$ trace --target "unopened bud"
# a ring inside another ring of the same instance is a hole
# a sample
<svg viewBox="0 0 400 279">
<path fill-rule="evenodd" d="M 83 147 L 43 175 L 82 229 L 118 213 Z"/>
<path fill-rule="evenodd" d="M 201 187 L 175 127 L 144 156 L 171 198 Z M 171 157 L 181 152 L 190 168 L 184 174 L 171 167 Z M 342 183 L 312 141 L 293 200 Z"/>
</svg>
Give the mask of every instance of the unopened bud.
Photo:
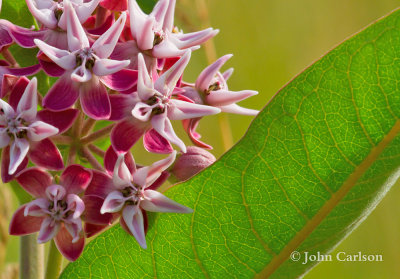
<svg viewBox="0 0 400 279">
<path fill-rule="evenodd" d="M 172 169 L 173 174 L 179 181 L 186 180 L 196 174 L 216 161 L 216 158 L 209 152 L 201 148 L 194 146 L 189 146 L 186 153 L 182 154 L 176 161 Z"/>
</svg>

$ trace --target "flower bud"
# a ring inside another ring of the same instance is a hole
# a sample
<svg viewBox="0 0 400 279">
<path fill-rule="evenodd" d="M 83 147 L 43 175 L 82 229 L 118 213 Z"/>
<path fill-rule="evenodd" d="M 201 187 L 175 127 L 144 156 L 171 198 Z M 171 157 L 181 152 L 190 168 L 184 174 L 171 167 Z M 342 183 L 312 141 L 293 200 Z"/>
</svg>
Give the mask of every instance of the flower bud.
<svg viewBox="0 0 400 279">
<path fill-rule="evenodd" d="M 201 148 L 194 146 L 189 146 L 186 153 L 182 154 L 176 161 L 172 169 L 172 172 L 176 178 L 180 181 L 186 180 L 196 174 L 216 161 L 216 158 L 209 152 Z"/>
</svg>

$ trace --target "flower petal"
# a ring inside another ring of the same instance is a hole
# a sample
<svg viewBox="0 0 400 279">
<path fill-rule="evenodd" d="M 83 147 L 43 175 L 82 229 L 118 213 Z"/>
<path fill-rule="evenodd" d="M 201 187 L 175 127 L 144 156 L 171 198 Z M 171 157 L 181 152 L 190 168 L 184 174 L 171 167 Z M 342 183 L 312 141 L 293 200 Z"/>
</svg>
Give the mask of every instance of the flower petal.
<svg viewBox="0 0 400 279">
<path fill-rule="evenodd" d="M 223 56 L 220 58 L 203 70 L 197 79 L 195 85 L 195 87 L 203 91 L 208 90 L 208 89 L 211 84 L 211 82 L 217 73 L 220 69 L 233 55 L 230 54 Z"/>
<path fill-rule="evenodd" d="M 84 231 L 87 238 L 89 238 L 99 233 L 108 227 L 110 225 L 103 225 L 93 224 L 86 222 L 85 221 L 84 227 Z"/>
<path fill-rule="evenodd" d="M 21 98 L 25 91 L 30 81 L 29 79 L 23 76 L 23 77 L 18 78 L 11 90 L 8 101 L 9 104 L 13 109 L 11 114 L 4 109 L 3 106 L 4 105 L 0 105 L 5 111 L 5 115 L 9 115 L 9 117 L 12 117 L 18 114 L 13 112 L 15 111 L 16 113 L 17 109 L 18 105 L 20 102 Z"/>
<path fill-rule="evenodd" d="M 66 189 L 67 193 L 78 194 L 79 194 L 85 190 L 88 186 L 92 178 L 92 172 L 89 170 L 85 168 L 80 165 L 69 165 L 63 172 L 61 175 L 60 180 L 60 184 Z"/>
<path fill-rule="evenodd" d="M 29 150 L 29 143 L 26 139 L 22 138 L 15 138 L 13 143 L 11 144 L 10 153 L 10 163 L 9 167 L 8 172 L 10 175 L 14 174 L 19 166 L 23 161 L 27 154 Z"/>
<path fill-rule="evenodd" d="M 81 24 L 75 10 L 72 5 L 69 1 L 64 3 L 64 13 L 66 16 L 67 25 L 67 29 L 68 47 L 71 52 L 82 49 L 90 47 L 89 41 Z"/>
<path fill-rule="evenodd" d="M 80 83 L 84 83 L 91 80 L 92 79 L 92 75 L 91 71 L 86 68 L 86 64 L 85 61 L 83 61 L 81 66 L 77 67 L 71 74 L 71 80 Z"/>
<path fill-rule="evenodd" d="M 21 186 L 31 195 L 35 197 L 46 197 L 45 190 L 46 192 L 47 187 L 51 185 L 53 181 L 53 177 L 47 172 L 37 167 L 33 167 L 23 171 L 19 173 L 16 179 Z"/>
<path fill-rule="evenodd" d="M 144 193 L 145 200 L 143 200 L 140 204 L 140 205 L 144 210 L 154 212 L 164 212 L 185 213 L 191 213 L 194 211 L 193 210 L 174 201 L 168 198 L 162 194 L 156 191 L 150 190 L 145 190 Z"/>
<path fill-rule="evenodd" d="M 67 211 L 73 211 L 73 215 L 69 215 L 71 216 L 68 218 L 75 219 L 79 219 L 80 222 L 80 217 L 84 211 L 85 209 L 85 205 L 81 198 L 75 194 L 68 194 L 66 199 L 67 201 L 68 206 L 66 210 Z M 68 220 L 72 222 L 74 222 L 69 219 Z M 69 190 L 71 189 L 67 189 L 67 191 Z"/>
<path fill-rule="evenodd" d="M 51 170 L 60 170 L 64 168 L 63 160 L 60 152 L 57 148 L 52 141 L 46 138 L 40 141 L 35 142 L 31 142 L 30 146 L 30 150 L 28 154 L 29 157 L 32 162 L 41 167 Z"/>
<path fill-rule="evenodd" d="M 224 106 L 232 104 L 238 102 L 247 98 L 258 94 L 258 92 L 249 90 L 238 91 L 238 92 L 223 90 L 219 90 L 215 91 L 211 91 L 206 97 L 206 103 L 212 106 Z"/>
<path fill-rule="evenodd" d="M 99 5 L 109 10 L 116 11 L 126 11 L 128 8 L 128 0 L 117 0 L 119 1 L 113 0 L 102 0 Z"/>
<path fill-rule="evenodd" d="M 137 97 L 137 94 L 119 95 L 121 94 L 113 94 L 109 96 L 110 100 L 111 108 L 111 115 L 109 119 L 109 120 L 113 121 L 117 121 L 132 115 L 131 114 L 131 112 L 134 107 L 139 100 Z"/>
<path fill-rule="evenodd" d="M 44 72 L 49 76 L 54 77 L 58 77 L 62 76 L 65 72 L 65 70 L 52 61 L 49 62 L 49 61 L 44 60 L 39 57 L 38 56 L 39 63 Z"/>
<path fill-rule="evenodd" d="M 35 3 L 37 1 L 31 0 L 26 0 L 27 5 L 29 10 L 34 17 L 40 22 L 50 29 L 53 29 L 57 27 L 57 20 L 55 16 L 54 12 L 50 7 L 44 8 L 38 8 Z"/>
<path fill-rule="evenodd" d="M 216 107 L 196 104 L 179 100 L 173 99 L 169 101 L 171 105 L 168 109 L 167 115 L 170 120 L 180 120 L 196 118 L 201 117 L 208 115 L 212 115 L 220 113 L 222 111 Z"/>
<path fill-rule="evenodd" d="M 35 43 L 42 52 L 46 54 L 46 56 L 59 66 L 64 69 L 67 70 L 72 70 L 76 65 L 76 56 L 72 54 L 68 51 L 60 49 L 57 48 L 49 45 L 42 41 L 38 39 L 33 40 Z"/>
<path fill-rule="evenodd" d="M 156 107 L 153 105 L 151 106 L 143 102 L 137 102 L 132 110 L 132 116 L 139 120 L 143 122 L 145 122 L 149 121 L 152 115 L 153 108 Z"/>
<path fill-rule="evenodd" d="M 104 86 L 99 80 L 98 78 L 93 78 L 92 81 L 81 85 L 80 90 L 80 99 L 83 111 L 87 115 L 92 118 L 96 120 L 107 119 L 111 116 L 111 106 L 106 88 Z"/>
<path fill-rule="evenodd" d="M 56 236 L 59 231 L 60 227 L 60 223 L 52 218 L 50 217 L 45 217 L 41 225 L 37 241 L 39 242 L 37 243 L 43 243 L 47 242 Z"/>
<path fill-rule="evenodd" d="M 137 84 L 138 74 L 139 73 L 135 70 L 123 69 L 119 71 L 109 75 L 105 75 L 101 77 L 101 81 L 109 88 L 116 91 L 122 91 L 127 90 L 131 88 Z"/>
<path fill-rule="evenodd" d="M 143 13 L 136 1 L 137 0 L 133 0 L 128 2 L 129 6 L 130 24 L 132 35 L 137 43 L 141 50 L 148 50 L 153 48 L 154 35 L 153 31 L 153 27 L 155 23 L 155 19 L 153 16 L 149 16 Z"/>
<path fill-rule="evenodd" d="M 132 117 L 121 121 L 117 123 L 117 124 L 113 129 L 111 133 L 111 142 L 114 149 L 117 153 L 125 153 L 129 151 L 132 146 L 136 143 L 149 127 L 148 123 L 137 120 Z"/>
<path fill-rule="evenodd" d="M 114 169 L 118 159 L 118 155 L 111 146 L 107 149 L 104 159 L 104 165 L 106 170 L 108 174 L 112 176 L 114 172 Z M 130 174 L 136 171 L 136 165 L 133 157 L 131 153 L 127 152 L 124 157 L 124 162 L 128 169 Z"/>
<path fill-rule="evenodd" d="M 125 187 L 130 185 L 132 178 L 131 173 L 126 164 L 125 163 L 125 157 L 123 154 L 119 154 L 114 168 L 113 175 L 113 182 L 114 186 L 118 189 L 124 189 Z"/>
<path fill-rule="evenodd" d="M 100 1 L 101 0 L 93 0 L 89 1 L 81 1 L 84 2 L 79 4 L 75 7 L 75 11 L 78 17 L 80 22 L 83 23 L 90 17 L 93 12 L 97 7 Z"/>
<path fill-rule="evenodd" d="M 15 116 L 15 113 L 13 108 L 6 102 L 1 99 L 0 100 L 0 109 L 2 110 L 2 114 L 4 114 L 0 116 L 0 125 L 6 125 L 7 123 L 7 118 L 11 118 Z"/>
<path fill-rule="evenodd" d="M 8 171 L 10 163 L 10 147 L 8 146 L 2 150 L 1 163 L 1 176 L 3 183 L 6 183 L 10 181 L 14 178 L 14 175 L 10 175 Z M 26 156 L 24 159 L 17 169 L 18 170 L 14 173 L 17 174 L 20 172 L 24 169 L 25 169 L 28 164 L 29 160 Z"/>
<path fill-rule="evenodd" d="M 19 207 L 14 214 L 10 222 L 9 230 L 9 234 L 12 235 L 25 235 L 34 233 L 39 231 L 41 226 L 41 224 L 44 218 L 43 217 L 25 216 L 24 217 L 24 213 L 26 205 L 22 205 L 24 206 Z"/>
<path fill-rule="evenodd" d="M 165 30 L 172 31 L 172 30 L 174 26 L 174 15 L 176 0 L 170 0 L 169 3 L 168 8 L 165 15 L 163 25 L 163 30 Z"/>
<path fill-rule="evenodd" d="M 130 60 L 121 60 L 123 61 L 102 58 L 104 59 L 102 59 L 96 60 L 93 69 L 93 73 L 98 76 L 103 76 L 113 74 L 121 70 L 126 67 L 130 64 Z"/>
<path fill-rule="evenodd" d="M 55 127 L 51 125 L 41 121 L 35 121 L 34 123 L 30 124 L 27 133 L 28 138 L 32 141 L 40 141 L 51 136 L 58 134 L 59 132 L 58 128 Z"/>
<path fill-rule="evenodd" d="M 3 128 L 0 128 L 0 148 L 4 148 L 5 146 L 9 145 L 10 141 L 10 137 L 7 132 L 7 129 Z"/>
<path fill-rule="evenodd" d="M 104 202 L 104 199 L 98 196 L 94 195 L 86 195 L 81 199 L 83 199 L 85 206 L 85 210 L 83 218 L 84 218 L 85 222 L 92 223 L 90 224 L 105 225 L 111 225 L 114 217 L 114 215 L 109 213 L 102 214 L 101 215 L 100 210 Z"/>
<path fill-rule="evenodd" d="M 153 129 L 150 129 L 150 130 L 146 132 L 143 138 L 143 141 L 145 149 L 150 152 L 162 154 L 167 154 L 172 153 L 173 149 L 170 143 Z"/>
<path fill-rule="evenodd" d="M 61 111 L 66 109 L 72 106 L 78 98 L 79 94 L 79 91 L 76 83 L 71 81 L 70 73 L 66 73 L 60 77 L 55 84 L 51 87 L 49 91 L 46 95 L 43 100 L 43 105 L 44 107 L 54 111 Z"/>
<path fill-rule="evenodd" d="M 179 49 L 187 49 L 192 47 L 197 46 L 205 42 L 219 33 L 218 29 L 215 30 L 211 28 L 210 28 L 199 31 L 190 33 L 183 34 L 185 33 L 169 33 L 175 43 Z"/>
<path fill-rule="evenodd" d="M 139 96 L 141 100 L 145 101 L 152 97 L 155 94 L 153 88 L 154 86 L 149 74 L 143 55 L 140 52 L 138 55 L 138 80 L 137 91 Z"/>
<path fill-rule="evenodd" d="M 177 82 L 182 75 L 185 69 L 185 68 L 189 62 L 191 55 L 191 51 L 189 50 L 185 52 L 185 53 L 171 68 L 160 76 L 156 81 L 154 85 L 155 89 L 157 90 L 166 96 L 170 96 Z"/>
<path fill-rule="evenodd" d="M 178 138 L 173 129 L 172 125 L 165 112 L 165 113 L 157 115 L 154 115 L 151 120 L 152 127 L 162 136 L 166 139 L 172 143 L 177 145 L 182 151 L 182 152 L 186 152 L 186 147 L 182 140 Z"/>
<path fill-rule="evenodd" d="M 152 164 L 149 168 L 146 179 L 146 186 L 152 185 L 160 176 L 162 172 L 172 165 L 174 163 L 176 156 L 176 151 L 173 151 L 167 158 L 163 159 Z"/>
<path fill-rule="evenodd" d="M 29 122 L 33 121 L 36 117 L 37 111 L 37 80 L 35 76 L 28 84 L 18 104 L 17 109 L 17 113 L 20 117 Z"/>
<path fill-rule="evenodd" d="M 40 111 L 39 110 L 38 115 L 37 114 L 38 119 L 55 127 L 58 128 L 58 133 L 61 134 L 68 130 L 72 125 L 77 117 L 79 113 L 79 110 L 75 109 L 69 109 L 61 111 L 56 112 L 45 109 Z"/>
<path fill-rule="evenodd" d="M 30 216 L 39 217 L 46 216 L 47 214 L 50 203 L 50 201 L 46 198 L 39 198 L 27 203 L 24 212 L 25 217 L 26 216 Z"/>
<path fill-rule="evenodd" d="M 95 52 L 97 56 L 104 59 L 109 57 L 113 51 L 117 43 L 122 31 L 124 28 L 126 20 L 126 14 L 127 13 L 123 12 L 116 22 L 103 34 L 96 40 L 92 46 L 92 48 Z"/>
<path fill-rule="evenodd" d="M 86 188 L 85 195 L 94 195 L 102 198 L 105 199 L 107 195 L 111 192 L 115 190 L 115 186 L 113 184 L 111 176 L 110 176 L 105 173 L 96 170 L 92 170 L 92 178 L 88 187 Z"/>
<path fill-rule="evenodd" d="M 83 251 L 85 243 L 84 237 L 83 236 L 79 238 L 79 240 L 74 243 L 72 241 L 72 237 L 68 231 L 63 225 L 60 230 L 56 236 L 54 240 L 57 247 L 61 254 L 70 261 L 74 261 L 79 258 L 79 257 Z"/>
<path fill-rule="evenodd" d="M 224 106 L 220 106 L 220 108 L 222 112 L 238 114 L 244 115 L 255 116 L 259 113 L 259 111 L 252 109 L 244 108 L 236 104 L 232 104 L 230 105 Z"/>
<path fill-rule="evenodd" d="M 69 218 L 68 220 L 64 220 L 64 226 L 72 238 L 71 242 L 74 243 L 76 243 L 81 237 L 81 233 L 83 230 L 82 225 L 82 221 L 80 218 L 74 219 L 76 218 Z"/>
<path fill-rule="evenodd" d="M 144 223 L 143 215 L 140 209 L 136 206 L 126 206 L 123 211 L 123 212 L 122 216 L 129 230 L 143 249 L 146 249 L 147 247 L 145 238 Z"/>
<path fill-rule="evenodd" d="M 127 198 L 124 197 L 120 191 L 113 191 L 106 197 L 101 207 L 100 212 L 101 214 L 108 213 L 112 213 L 119 212 L 123 207 Z"/>
</svg>

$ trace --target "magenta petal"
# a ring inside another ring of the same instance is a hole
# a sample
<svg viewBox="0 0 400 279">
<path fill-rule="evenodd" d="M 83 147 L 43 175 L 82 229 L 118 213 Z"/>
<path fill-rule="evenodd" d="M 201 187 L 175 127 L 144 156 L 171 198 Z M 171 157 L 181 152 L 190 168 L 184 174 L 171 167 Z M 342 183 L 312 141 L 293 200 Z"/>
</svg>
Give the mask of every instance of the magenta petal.
<svg viewBox="0 0 400 279">
<path fill-rule="evenodd" d="M 48 75 L 52 77 L 58 77 L 62 76 L 65 72 L 65 70 L 56 64 L 55 63 L 46 61 L 39 58 L 39 63 L 44 72 Z"/>
<path fill-rule="evenodd" d="M 116 91 L 122 91 L 127 90 L 131 88 L 135 85 L 136 85 L 138 77 L 138 72 L 135 70 L 124 69 L 109 75 L 103 76 L 100 78 L 103 83 L 109 88 Z"/>
<path fill-rule="evenodd" d="M 84 226 L 84 231 L 87 238 L 89 238 L 99 233 L 108 227 L 110 225 L 103 225 L 93 224 L 86 222 Z"/>
<path fill-rule="evenodd" d="M 89 82 L 82 84 L 80 88 L 80 99 L 83 111 L 90 117 L 96 120 L 107 119 L 111 116 L 111 106 L 106 88 L 100 82 L 98 78 L 91 78 L 93 79 Z"/>
<path fill-rule="evenodd" d="M 184 143 L 176 134 L 169 119 L 166 116 L 166 111 L 164 114 L 154 115 L 151 120 L 152 127 L 162 136 L 167 140 L 174 144 L 176 144 L 185 154 L 186 150 L 186 147 Z"/>
<path fill-rule="evenodd" d="M 106 32 L 111 26 L 113 24 L 115 17 L 113 13 L 110 13 L 110 14 L 106 19 L 104 23 L 100 26 L 96 28 L 87 30 L 88 33 L 93 35 L 97 35 L 99 36 Z"/>
<path fill-rule="evenodd" d="M 34 42 L 35 37 L 36 38 L 40 39 L 44 36 L 45 32 L 46 31 L 35 31 L 28 29 L 15 25 L 10 22 L 6 20 L 0 20 L 0 29 L 6 29 L 14 40 L 18 45 L 24 48 L 33 48 L 36 46 Z"/>
<path fill-rule="evenodd" d="M 104 199 L 105 199 L 107 195 L 111 192 L 115 190 L 115 188 L 112 182 L 112 178 L 108 175 L 105 173 L 96 170 L 92 170 L 92 178 L 90 183 L 85 192 L 85 195 L 92 195 L 100 197 Z"/>
<path fill-rule="evenodd" d="M 102 0 L 99 5 L 109 10 L 116 11 L 124 11 L 128 9 L 128 0 Z"/>
<path fill-rule="evenodd" d="M 155 153 L 166 154 L 173 152 L 173 149 L 170 143 L 156 131 L 154 129 L 150 129 L 152 130 L 147 131 L 144 136 L 143 139 L 144 146 L 147 151 Z"/>
<path fill-rule="evenodd" d="M 79 257 L 83 251 L 85 242 L 84 237 L 79 238 L 78 242 L 72 243 L 72 237 L 65 227 L 63 225 L 60 230 L 56 236 L 54 240 L 57 247 L 61 254 L 70 261 L 74 261 L 79 258 Z"/>
<path fill-rule="evenodd" d="M 24 216 L 24 212 L 26 205 L 22 205 L 24 206 L 19 207 L 14 214 L 10 222 L 9 231 L 10 235 L 25 235 L 37 232 L 40 230 L 41 224 L 44 218 L 42 217 Z"/>
<path fill-rule="evenodd" d="M 111 105 L 111 115 L 109 119 L 109 120 L 113 121 L 117 121 L 129 116 L 131 116 L 131 112 L 132 110 L 135 106 L 138 101 L 139 101 L 136 94 L 122 95 L 117 94 L 113 94 L 109 96 Z"/>
<path fill-rule="evenodd" d="M 209 149 L 213 149 L 212 146 L 209 145 L 199 140 L 201 136 L 196 131 L 196 129 L 201 118 L 195 118 L 191 119 L 187 119 L 182 121 L 183 126 L 186 132 L 188 133 L 189 137 L 194 144 L 202 148 Z"/>
<path fill-rule="evenodd" d="M 142 212 L 137 206 L 126 206 L 123 211 L 122 215 L 125 222 L 130 231 L 133 235 L 139 244 L 143 249 L 147 248 L 145 237 L 144 226 L 144 220 Z"/>
<path fill-rule="evenodd" d="M 161 174 L 150 186 L 146 187 L 146 189 L 151 190 L 156 190 L 170 177 L 170 173 L 167 171 L 163 171 Z"/>
<path fill-rule="evenodd" d="M 12 107 L 14 110 L 15 111 L 17 110 L 18 104 L 25 90 L 25 89 L 29 83 L 29 79 L 28 79 L 25 77 L 20 77 L 15 84 L 10 93 L 8 102 Z"/>
<path fill-rule="evenodd" d="M 64 168 L 63 160 L 61 155 L 59 151 L 52 141 L 48 139 L 46 139 L 36 142 L 31 142 L 31 147 L 28 155 L 31 161 L 37 165 L 41 167 L 46 168 L 52 170 L 60 170 Z"/>
<path fill-rule="evenodd" d="M 16 179 L 21 186 L 31 195 L 35 197 L 46 197 L 46 191 L 47 187 L 51 185 L 53 181 L 53 177 L 47 172 L 41 169 L 36 167 L 32 167 L 23 171 L 19 173 Z"/>
<path fill-rule="evenodd" d="M 149 123 L 144 122 L 137 120 L 132 117 L 124 120 L 118 123 L 113 129 L 111 133 L 111 141 L 112 145 L 116 152 L 120 153 L 121 152 L 125 153 L 125 152 L 129 151 L 132 146 L 136 143 L 149 127 Z"/>
<path fill-rule="evenodd" d="M 78 98 L 79 94 L 79 91 L 76 83 L 71 81 L 70 73 L 65 73 L 50 89 L 46 95 L 43 100 L 43 106 L 51 110 L 58 111 L 64 110 L 72 106 Z"/>
<path fill-rule="evenodd" d="M 61 111 L 56 112 L 45 109 L 38 112 L 38 116 L 37 114 L 38 119 L 55 127 L 59 129 L 59 134 L 61 134 L 68 130 L 71 127 L 79 113 L 79 110 L 75 109 L 69 109 Z"/>
<path fill-rule="evenodd" d="M 66 189 L 67 193 L 79 194 L 80 193 L 84 191 L 88 186 L 91 180 L 92 176 L 92 175 L 91 171 L 86 169 L 83 167 L 79 165 L 69 165 L 64 171 L 61 175 L 60 180 L 60 184 Z"/>
<path fill-rule="evenodd" d="M 25 169 L 28 164 L 29 160 L 26 156 L 24 159 L 17 169 L 15 173 L 15 175 L 9 175 L 8 170 L 10 162 L 10 147 L 8 146 L 2 150 L 1 163 L 1 175 L 3 183 L 6 183 L 12 180 L 14 177 L 16 175 L 24 169 Z"/>
<path fill-rule="evenodd" d="M 104 200 L 104 199 L 94 195 L 86 195 L 81 199 L 83 199 L 85 206 L 84 221 L 92 224 L 103 225 L 110 225 L 113 219 L 113 214 L 108 213 L 102 214 L 101 215 L 100 210 L 103 204 Z"/>
<path fill-rule="evenodd" d="M 31 122 L 35 120 L 37 113 L 37 80 L 35 76 L 28 84 L 25 89 L 18 104 L 16 112 L 21 117 L 25 120 L 29 122 Z"/>
<path fill-rule="evenodd" d="M 111 145 L 107 150 L 104 159 L 104 164 L 105 168 L 109 175 L 113 176 L 114 169 L 117 162 L 118 156 L 117 154 L 112 147 Z M 124 161 L 130 173 L 132 173 L 137 170 L 136 169 L 136 165 L 133 157 L 131 153 L 127 152 L 124 157 Z"/>
<path fill-rule="evenodd" d="M 41 65 L 39 64 L 21 68 L 9 68 L 7 69 L 9 74 L 16 76 L 30 76 L 35 74 L 39 72 L 41 68 Z"/>
</svg>

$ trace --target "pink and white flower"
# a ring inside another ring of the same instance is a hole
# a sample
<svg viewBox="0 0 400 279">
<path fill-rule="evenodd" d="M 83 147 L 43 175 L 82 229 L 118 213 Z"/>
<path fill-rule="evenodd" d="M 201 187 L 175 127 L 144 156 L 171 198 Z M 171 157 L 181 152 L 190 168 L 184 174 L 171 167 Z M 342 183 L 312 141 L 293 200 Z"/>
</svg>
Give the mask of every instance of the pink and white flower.
<svg viewBox="0 0 400 279">
<path fill-rule="evenodd" d="M 61 175 L 59 182 L 55 181 L 51 175 L 45 171 L 35 167 L 25 170 L 18 175 L 17 180 L 24 189 L 36 199 L 20 207 L 14 214 L 10 224 L 9 231 L 11 235 L 25 235 L 37 232 L 39 231 L 38 239 L 38 243 L 44 243 L 54 238 L 55 243 L 60 252 L 70 261 L 74 261 L 79 257 L 83 250 L 85 242 L 82 226 L 82 215 L 85 210 L 85 204 L 78 195 L 84 191 L 91 181 L 92 173 L 81 166 L 77 165 L 69 165 Z"/>
<path fill-rule="evenodd" d="M 170 142 L 177 145 L 185 153 L 186 148 L 183 142 L 175 133 L 170 120 L 179 120 L 195 118 L 219 113 L 220 109 L 214 107 L 196 104 L 173 98 L 173 94 L 176 93 L 176 85 L 190 59 L 191 52 L 187 51 L 169 70 L 164 73 L 153 82 L 147 70 L 142 53 L 138 55 L 139 67 L 137 90 L 137 96 L 122 98 L 120 101 L 126 104 L 125 108 L 120 104 L 121 110 L 127 112 L 126 117 L 115 126 L 111 135 L 111 141 L 114 148 L 117 152 L 127 152 L 146 131 L 144 142 L 145 148 L 149 151 L 159 153 L 172 153 L 172 149 Z M 118 101 L 113 104 L 118 106 Z"/>
<path fill-rule="evenodd" d="M 97 179 L 90 184 L 85 194 L 91 197 L 96 196 L 101 196 L 103 200 L 100 211 L 103 214 L 116 214 L 121 215 L 120 224 L 127 232 L 135 237 L 141 247 L 145 249 L 147 247 L 145 237 L 146 211 L 157 212 L 191 213 L 192 209 L 184 206 L 168 198 L 159 192 L 155 191 L 155 185 L 165 169 L 167 169 L 175 161 L 176 150 L 166 158 L 157 162 L 151 166 L 147 167 L 136 168 L 135 164 L 128 160 L 125 154 L 119 154 L 111 177 L 104 173 L 102 179 Z"/>
<path fill-rule="evenodd" d="M 56 127 L 40 120 L 37 113 L 37 81 L 34 77 L 26 87 L 19 99 L 16 92 L 20 89 L 20 84 L 14 89 L 14 93 L 9 97 L 11 105 L 0 99 L 0 148 L 6 147 L 3 152 L 2 161 L 2 176 L 3 180 L 9 180 L 9 176 L 14 174 L 27 156 L 37 165 L 49 168 L 54 170 L 58 170 L 64 167 L 61 155 L 57 148 L 48 138 L 59 133 L 59 129 Z"/>
<path fill-rule="evenodd" d="M 89 41 L 75 11 L 69 2 L 65 2 L 65 11 L 67 23 L 67 31 L 69 51 L 64 50 L 53 47 L 40 40 L 35 40 L 36 44 L 46 55 L 50 59 L 60 67 L 66 71 L 49 91 L 43 101 L 45 107 L 55 111 L 63 110 L 73 105 L 79 97 L 84 112 L 90 117 L 94 119 L 109 119 L 111 112 L 110 103 L 107 91 L 103 84 L 114 90 L 126 90 L 132 87 L 136 82 L 137 75 L 136 71 L 122 70 L 130 63 L 129 60 L 120 61 L 108 59 L 116 44 L 124 26 L 126 18 L 126 14 L 122 13 L 118 20 L 102 35 L 90 46 Z"/>
<path fill-rule="evenodd" d="M 244 108 L 236 104 L 238 102 L 258 94 L 258 92 L 250 90 L 237 91 L 230 91 L 228 88 L 227 81 L 234 70 L 232 68 L 221 74 L 220 69 L 233 55 L 225 55 L 203 70 L 197 79 L 195 84 L 191 86 L 186 86 L 182 88 L 183 90 L 182 94 L 197 104 L 203 104 L 219 108 L 223 112 L 254 116 L 258 114 L 257 110 Z M 211 148 L 210 146 L 204 143 L 199 140 L 200 136 L 195 130 L 199 122 L 200 118 L 195 119 L 185 120 L 183 122 L 184 127 L 192 141 L 198 146 L 206 148 Z"/>
<path fill-rule="evenodd" d="M 175 0 L 160 0 L 155 6 L 152 12 L 148 15 L 143 12 L 135 0 L 129 1 L 130 28 L 134 41 L 129 41 L 123 44 L 119 44 L 113 54 L 113 57 L 120 59 L 131 59 L 130 68 L 137 69 L 137 54 L 142 53 L 145 57 L 147 64 L 149 70 L 155 67 L 156 58 L 164 59 L 172 57 L 181 56 L 185 54 L 187 50 L 193 50 L 198 49 L 200 44 L 215 36 L 220 31 L 210 28 L 197 32 L 185 34 L 174 27 L 174 20 Z"/>
</svg>

